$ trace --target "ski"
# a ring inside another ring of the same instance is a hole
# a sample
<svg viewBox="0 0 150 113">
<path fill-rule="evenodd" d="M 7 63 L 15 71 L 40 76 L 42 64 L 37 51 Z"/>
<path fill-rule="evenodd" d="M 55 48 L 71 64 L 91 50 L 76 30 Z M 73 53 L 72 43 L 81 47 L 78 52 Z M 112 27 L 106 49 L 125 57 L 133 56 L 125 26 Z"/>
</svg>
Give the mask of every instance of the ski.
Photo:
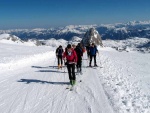
<svg viewBox="0 0 150 113">
<path fill-rule="evenodd" d="M 79 72 L 76 72 L 76 75 L 79 75 Z"/>
<path fill-rule="evenodd" d="M 71 87 L 71 86 L 70 84 L 67 88 L 66 86 L 66 89 L 70 89 Z"/>
<path fill-rule="evenodd" d="M 81 75 L 84 73 L 80 72 L 80 76 Z"/>
<path fill-rule="evenodd" d="M 82 80 L 79 80 L 79 82 L 82 82 Z"/>
<path fill-rule="evenodd" d="M 63 67 L 60 67 L 56 69 L 61 70 L 62 70 Z"/>
<path fill-rule="evenodd" d="M 69 89 L 71 91 L 75 90 L 74 89 L 74 85 L 70 85 L 65 89 Z"/>
<path fill-rule="evenodd" d="M 100 66 L 87 66 L 87 68 L 94 68 L 94 69 Z"/>
<path fill-rule="evenodd" d="M 82 75 L 84 73 L 80 72 L 76 72 L 76 75 Z"/>
<path fill-rule="evenodd" d="M 70 91 L 73 91 L 74 89 L 74 85 L 72 85 L 70 89 Z"/>
</svg>

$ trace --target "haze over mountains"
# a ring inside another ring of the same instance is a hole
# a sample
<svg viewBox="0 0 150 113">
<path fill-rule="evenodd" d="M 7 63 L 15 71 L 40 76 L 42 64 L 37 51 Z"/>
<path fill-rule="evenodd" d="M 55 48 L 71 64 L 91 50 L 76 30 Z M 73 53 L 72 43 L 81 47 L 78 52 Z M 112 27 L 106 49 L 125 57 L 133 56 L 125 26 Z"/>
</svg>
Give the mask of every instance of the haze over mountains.
<svg viewBox="0 0 150 113">
<path fill-rule="evenodd" d="M 33 29 L 20 29 L 4 30 L 0 30 L 0 34 L 6 33 L 17 36 L 23 40 L 32 39 L 34 38 L 39 39 L 49 39 L 51 38 L 60 39 L 62 38 L 66 40 L 70 40 L 73 36 L 77 36 L 81 38 L 82 38 L 87 30 L 91 28 L 95 28 L 100 34 L 103 40 L 106 39 L 121 40 L 126 39 L 132 37 L 136 37 L 149 38 L 150 40 L 150 21 L 131 21 L 127 23 L 105 24 L 106 25 L 71 25 L 64 27 L 55 28 L 45 29 L 41 28 Z"/>
</svg>

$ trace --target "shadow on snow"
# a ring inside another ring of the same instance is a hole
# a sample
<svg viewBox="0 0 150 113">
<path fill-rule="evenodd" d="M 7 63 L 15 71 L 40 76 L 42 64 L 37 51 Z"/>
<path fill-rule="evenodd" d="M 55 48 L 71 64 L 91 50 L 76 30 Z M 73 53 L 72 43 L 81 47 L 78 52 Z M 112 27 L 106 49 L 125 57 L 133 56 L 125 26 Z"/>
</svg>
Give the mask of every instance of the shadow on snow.
<svg viewBox="0 0 150 113">
<path fill-rule="evenodd" d="M 33 68 L 57 68 L 59 66 L 49 66 L 45 67 L 37 66 L 30 66 Z"/>
<path fill-rule="evenodd" d="M 60 73 L 68 73 L 66 72 L 62 71 L 64 72 L 57 70 L 59 71 L 55 70 L 40 70 L 35 72 L 47 72 Z"/>
<path fill-rule="evenodd" d="M 27 84 L 34 83 L 48 84 L 61 85 L 65 85 L 63 84 L 69 85 L 69 82 L 55 82 L 45 81 L 33 79 L 21 79 L 18 81 L 16 82 L 22 82 Z"/>
</svg>

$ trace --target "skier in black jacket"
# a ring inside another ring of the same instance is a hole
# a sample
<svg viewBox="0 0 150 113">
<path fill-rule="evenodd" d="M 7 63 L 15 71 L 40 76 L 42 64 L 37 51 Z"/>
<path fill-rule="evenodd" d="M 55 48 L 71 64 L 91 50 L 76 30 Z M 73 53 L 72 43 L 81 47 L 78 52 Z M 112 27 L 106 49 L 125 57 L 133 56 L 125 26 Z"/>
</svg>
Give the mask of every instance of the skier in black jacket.
<svg viewBox="0 0 150 113">
<path fill-rule="evenodd" d="M 62 58 L 64 50 L 63 49 L 61 45 L 56 49 L 56 56 L 58 60 L 58 69 L 61 68 L 62 68 L 63 62 Z M 60 63 L 61 60 L 61 65 Z"/>
<path fill-rule="evenodd" d="M 82 46 L 79 42 L 75 49 L 77 56 L 78 60 L 77 61 L 77 66 L 76 64 L 77 68 L 77 72 L 82 72 L 82 67 L 81 69 L 82 63 L 82 59 L 83 53 Z"/>
</svg>

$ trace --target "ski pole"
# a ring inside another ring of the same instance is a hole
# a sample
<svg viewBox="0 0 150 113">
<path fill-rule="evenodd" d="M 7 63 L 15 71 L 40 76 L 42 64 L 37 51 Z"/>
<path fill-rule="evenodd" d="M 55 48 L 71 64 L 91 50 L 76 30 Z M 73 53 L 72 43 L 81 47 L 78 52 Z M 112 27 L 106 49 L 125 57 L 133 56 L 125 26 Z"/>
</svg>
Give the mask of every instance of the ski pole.
<svg viewBox="0 0 150 113">
<path fill-rule="evenodd" d="M 82 60 L 82 66 L 81 64 L 82 71 L 83 73 L 83 67 L 85 67 L 84 60 L 83 59 L 85 59 L 85 54 L 83 54 Z M 85 71 L 86 73 L 86 70 Z"/>
<path fill-rule="evenodd" d="M 56 57 L 55 56 L 54 64 L 53 65 L 53 69 L 56 61 Z"/>
<path fill-rule="evenodd" d="M 87 55 L 87 66 L 89 66 L 89 62 L 90 58 L 89 60 L 89 55 Z"/>
<path fill-rule="evenodd" d="M 65 79 L 66 73 L 65 75 L 66 71 L 65 73 L 66 68 L 66 64 L 64 67 L 64 82 L 65 84 Z"/>
<path fill-rule="evenodd" d="M 99 53 L 98 51 L 98 55 L 100 64 L 100 68 L 102 68 L 102 65 Z"/>
<path fill-rule="evenodd" d="M 81 66 L 82 73 L 81 71 L 82 74 L 83 72 L 84 68 L 83 70 L 84 64 L 84 60 L 83 59 L 85 58 L 82 58 L 81 63 L 82 61 Z M 86 70 L 85 71 L 86 73 Z"/>
<path fill-rule="evenodd" d="M 64 83 L 65 81 L 65 67 L 66 69 L 65 58 L 64 60 Z"/>
<path fill-rule="evenodd" d="M 65 66 L 66 68 L 65 59 L 63 59 L 64 63 L 64 73 L 65 71 Z"/>
</svg>

